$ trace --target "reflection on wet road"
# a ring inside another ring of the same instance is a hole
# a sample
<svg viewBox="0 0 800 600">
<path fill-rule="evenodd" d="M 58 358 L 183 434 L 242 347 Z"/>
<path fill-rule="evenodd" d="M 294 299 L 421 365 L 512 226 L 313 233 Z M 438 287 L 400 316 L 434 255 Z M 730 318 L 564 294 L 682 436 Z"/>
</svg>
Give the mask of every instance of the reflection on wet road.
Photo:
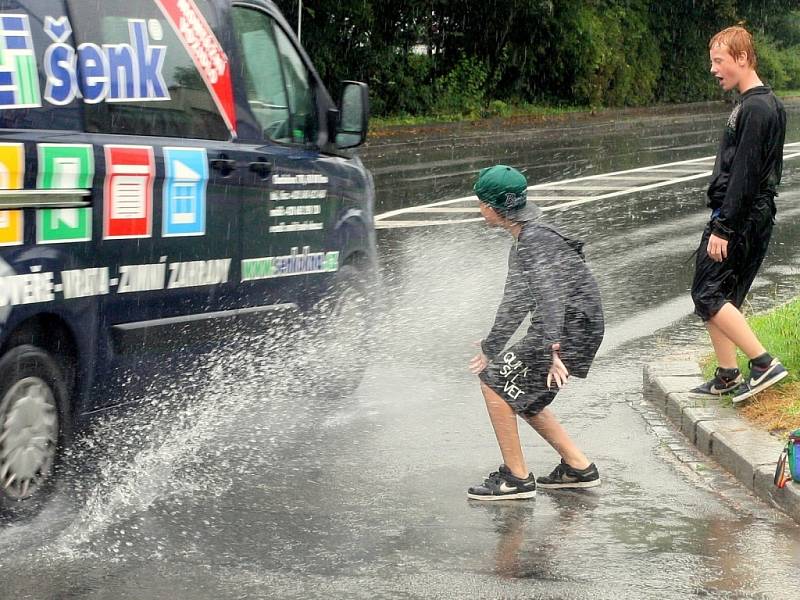
<svg viewBox="0 0 800 600">
<path fill-rule="evenodd" d="M 498 465 L 500 459 L 475 379 L 465 369 L 476 341 L 488 330 L 501 294 L 509 238 L 478 225 L 382 231 L 379 238 L 385 291 L 372 360 L 362 384 L 351 397 L 312 393 L 301 386 L 297 376 L 313 351 L 298 334 L 270 340 L 241 356 L 226 356 L 198 366 L 199 388 L 189 409 L 124 415 L 106 425 L 113 452 L 81 488 L 77 477 L 61 489 L 54 504 L 33 521 L 8 527 L 0 535 L 0 587 L 3 597 L 40 599 L 263 598 L 592 598 L 782 597 L 795 588 L 800 561 L 800 527 L 748 494 L 714 465 L 679 443 L 641 397 L 641 363 L 667 355 L 687 356 L 704 340 L 700 323 L 690 315 L 691 257 L 706 217 L 701 181 L 551 212 L 547 219 L 586 242 L 586 253 L 602 289 L 609 327 L 602 352 L 587 380 L 570 382 L 553 407 L 602 472 L 603 487 L 582 492 L 540 493 L 534 502 L 483 504 L 467 503 L 464 490 Z M 779 199 L 779 218 L 772 249 L 750 300 L 756 310 L 795 295 L 800 288 L 800 174 L 790 168 Z M 555 453 L 530 431 L 522 430 L 529 463 L 536 473 L 548 472 L 558 462 Z M 612 167 L 629 167 L 640 136 L 627 123 L 603 130 L 628 141 L 618 155 L 598 158 Z M 674 115 L 677 147 L 698 144 L 683 117 Z M 154 405 L 182 393 L 180 381 L 154 394 Z M 482 140 L 475 152 L 501 160 L 503 148 Z M 558 147 L 558 132 L 547 130 L 539 137 Z M 133 432 L 129 443 L 122 441 L 122 426 Z M 554 150 L 541 164 L 559 162 Z M 578 167 L 557 174 L 573 177 Z M 459 183 L 453 195 L 469 191 Z"/>
</svg>

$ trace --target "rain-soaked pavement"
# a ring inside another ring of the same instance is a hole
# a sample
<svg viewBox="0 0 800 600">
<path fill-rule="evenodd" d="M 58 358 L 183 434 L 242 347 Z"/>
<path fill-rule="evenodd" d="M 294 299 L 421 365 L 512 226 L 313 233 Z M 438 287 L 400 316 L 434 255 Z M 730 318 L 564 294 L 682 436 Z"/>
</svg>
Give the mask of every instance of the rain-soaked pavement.
<svg viewBox="0 0 800 600">
<path fill-rule="evenodd" d="M 586 254 L 602 288 L 608 323 L 606 341 L 588 379 L 571 381 L 553 407 L 602 472 L 603 487 L 581 492 L 540 493 L 533 502 L 481 504 L 467 502 L 464 489 L 498 466 L 499 456 L 475 378 L 465 369 L 477 341 L 489 328 L 501 291 L 510 239 L 479 224 L 382 231 L 379 238 L 385 291 L 371 363 L 353 395 L 308 391 L 298 379 L 313 350 L 295 333 L 254 345 L 243 355 L 225 355 L 197 366 L 192 405 L 179 411 L 163 409 L 165 399 L 186 395 L 181 380 L 153 392 L 153 408 L 109 419 L 77 452 L 105 456 L 94 472 L 68 478 L 39 517 L 0 530 L 0 597 L 21 599 L 448 598 L 782 598 L 796 588 L 800 562 L 800 527 L 748 493 L 711 462 L 687 447 L 641 397 L 641 363 L 669 355 L 691 356 L 706 343 L 687 294 L 691 276 L 690 259 L 706 217 L 701 181 L 550 212 L 547 219 L 587 242 Z M 710 155 L 728 109 L 711 105 L 696 112 L 669 110 L 664 117 L 620 116 L 595 123 L 578 119 L 560 132 L 553 127 L 479 136 L 428 133 L 430 144 L 392 139 L 366 149 L 366 161 L 376 168 L 378 189 L 394 192 L 383 209 L 465 194 L 474 169 L 498 160 L 528 167 L 532 182 Z M 763 309 L 800 291 L 800 159 L 787 163 L 772 251 L 753 291 L 752 306 Z M 549 472 L 558 459 L 531 431 L 522 429 L 529 465 L 537 473 Z M 800 140 L 796 127 L 786 141 Z"/>
</svg>

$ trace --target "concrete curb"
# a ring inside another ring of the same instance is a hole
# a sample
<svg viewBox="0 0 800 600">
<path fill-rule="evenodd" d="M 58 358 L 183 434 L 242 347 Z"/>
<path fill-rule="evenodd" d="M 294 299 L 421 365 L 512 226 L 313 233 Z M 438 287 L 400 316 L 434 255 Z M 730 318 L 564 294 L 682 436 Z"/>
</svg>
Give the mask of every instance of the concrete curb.
<svg viewBox="0 0 800 600">
<path fill-rule="evenodd" d="M 753 426 L 737 415 L 735 409 L 722 406 L 721 400 L 714 398 L 702 398 L 691 395 L 686 391 L 702 382 L 700 368 L 695 362 L 660 362 L 645 365 L 643 373 L 643 390 L 645 398 L 662 409 L 668 418 L 700 451 L 713 458 L 759 497 L 783 511 L 800 523 L 800 483 L 789 483 L 782 490 L 773 485 L 775 466 L 783 446 L 779 439 Z"/>
</svg>

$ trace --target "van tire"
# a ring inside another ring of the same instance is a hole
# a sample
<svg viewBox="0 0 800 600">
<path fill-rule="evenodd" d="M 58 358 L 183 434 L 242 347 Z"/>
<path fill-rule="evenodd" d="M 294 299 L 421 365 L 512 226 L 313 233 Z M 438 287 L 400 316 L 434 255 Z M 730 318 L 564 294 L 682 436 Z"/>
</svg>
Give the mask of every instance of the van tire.
<svg viewBox="0 0 800 600">
<path fill-rule="evenodd" d="M 315 328 L 318 333 L 322 355 L 317 357 L 314 380 L 314 392 L 334 397 L 348 396 L 358 387 L 368 364 L 372 350 L 372 319 L 374 308 L 374 293 L 370 271 L 346 263 L 338 270 L 330 295 L 316 307 L 313 318 L 318 321 Z"/>
<path fill-rule="evenodd" d="M 72 432 L 68 390 L 62 368 L 50 354 L 36 346 L 26 344 L 11 348 L 0 360 L 0 513 L 13 519 L 33 516 L 43 505 L 45 499 L 54 489 L 55 478 L 54 473 L 64 449 L 70 440 Z"/>
</svg>

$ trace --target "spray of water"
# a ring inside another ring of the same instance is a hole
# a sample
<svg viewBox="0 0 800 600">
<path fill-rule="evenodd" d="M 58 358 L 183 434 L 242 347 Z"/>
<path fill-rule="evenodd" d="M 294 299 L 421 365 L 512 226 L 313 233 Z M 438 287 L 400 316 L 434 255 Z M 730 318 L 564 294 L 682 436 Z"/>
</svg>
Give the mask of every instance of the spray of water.
<svg viewBox="0 0 800 600">
<path fill-rule="evenodd" d="M 100 461 L 94 474 L 87 481 L 75 474 L 81 507 L 73 520 L 51 545 L 50 552 L 67 557 L 77 553 L 85 557 L 88 548 L 108 530 L 129 518 L 146 512 L 157 502 L 176 502 L 199 491 L 214 496 L 230 488 L 243 465 L 234 463 L 230 457 L 234 446 L 250 446 L 249 452 L 235 452 L 237 461 L 250 454 L 264 471 L 276 465 L 269 465 L 270 448 L 290 440 L 304 411 L 298 395 L 310 404 L 322 379 L 336 378 L 339 374 L 325 370 L 324 365 L 336 367 L 336 362 L 323 360 L 337 349 L 322 333 L 321 319 L 306 319 L 293 325 L 276 327 L 259 335 L 237 332 L 235 346 L 198 359 L 191 369 L 192 377 L 175 379 L 157 390 L 151 390 L 135 410 L 102 418 L 76 446 L 71 457 L 73 464 L 83 462 L 90 456 L 100 456 Z M 294 414 L 295 418 L 288 420 L 286 414 Z"/>
</svg>

